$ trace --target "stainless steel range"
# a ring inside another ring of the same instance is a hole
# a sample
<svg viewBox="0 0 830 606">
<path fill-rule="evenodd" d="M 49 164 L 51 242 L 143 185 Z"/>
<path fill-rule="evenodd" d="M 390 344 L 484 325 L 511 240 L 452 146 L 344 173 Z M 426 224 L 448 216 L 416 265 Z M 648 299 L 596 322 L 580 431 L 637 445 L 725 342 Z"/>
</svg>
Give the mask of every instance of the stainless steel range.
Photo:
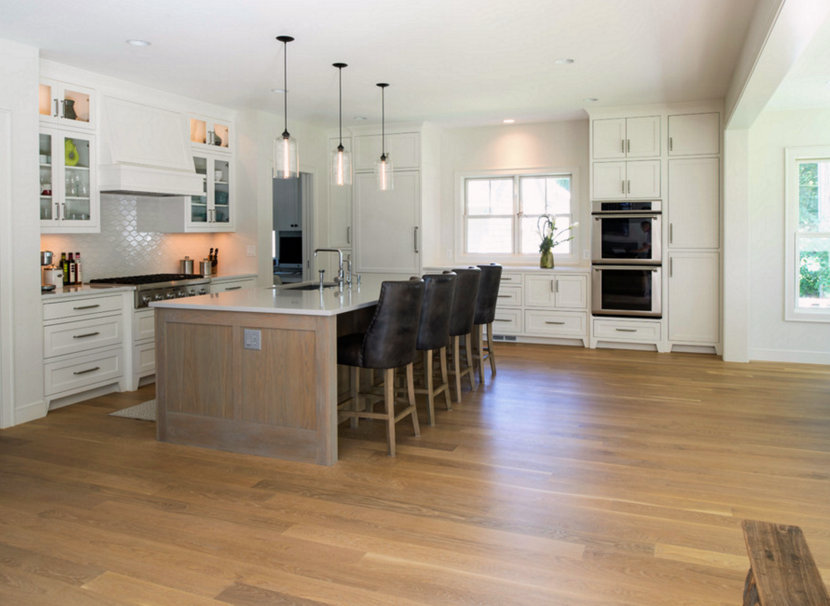
<svg viewBox="0 0 830 606">
<path fill-rule="evenodd" d="M 89 286 L 96 288 L 101 288 L 125 286 L 135 286 L 135 294 L 134 305 L 135 309 L 147 308 L 150 302 L 206 294 L 210 292 L 210 279 L 200 274 L 149 274 L 151 275 L 130 276 L 89 280 Z"/>
</svg>

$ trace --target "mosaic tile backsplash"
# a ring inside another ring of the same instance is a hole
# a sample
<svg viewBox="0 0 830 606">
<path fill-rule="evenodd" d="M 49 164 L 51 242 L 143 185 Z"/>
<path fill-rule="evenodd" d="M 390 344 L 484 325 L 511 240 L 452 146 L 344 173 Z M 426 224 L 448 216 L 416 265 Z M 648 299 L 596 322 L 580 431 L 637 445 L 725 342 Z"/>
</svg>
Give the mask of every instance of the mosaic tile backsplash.
<svg viewBox="0 0 830 606">
<path fill-rule="evenodd" d="M 97 234 L 73 234 L 57 235 L 49 234 L 41 236 L 41 250 L 52 250 L 58 260 L 61 252 L 81 252 L 84 282 L 90 279 L 157 273 L 178 273 L 179 261 L 187 256 L 198 261 L 207 257 L 210 247 L 219 248 L 219 273 L 256 273 L 255 258 L 246 258 L 240 267 L 240 261 L 244 256 L 244 246 L 236 234 L 170 234 L 136 231 L 136 197 L 103 194 L 101 198 L 101 232 Z"/>
</svg>

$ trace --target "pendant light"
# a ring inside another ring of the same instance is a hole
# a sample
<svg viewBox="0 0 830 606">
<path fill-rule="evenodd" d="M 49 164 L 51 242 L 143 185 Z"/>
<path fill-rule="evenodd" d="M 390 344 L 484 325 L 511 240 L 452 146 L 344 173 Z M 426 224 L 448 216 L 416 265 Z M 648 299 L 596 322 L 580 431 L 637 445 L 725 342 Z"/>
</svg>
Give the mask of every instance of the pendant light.
<svg viewBox="0 0 830 606">
<path fill-rule="evenodd" d="M 290 36 L 278 36 L 276 39 L 284 44 L 284 130 L 281 136 L 275 138 L 274 145 L 274 177 L 279 178 L 297 178 L 299 174 L 298 153 L 296 140 L 291 137 L 287 129 L 287 100 L 288 96 L 287 79 L 287 43 L 295 39 Z"/>
<path fill-rule="evenodd" d="M 389 155 L 386 151 L 385 144 L 385 88 L 390 85 L 387 83 L 378 83 L 377 86 L 381 88 L 382 98 L 382 152 L 380 157 L 376 164 L 376 172 L 378 188 L 382 191 L 393 190 L 393 166 Z"/>
<path fill-rule="evenodd" d="M 347 64 L 338 62 L 332 65 L 338 69 L 339 85 L 339 144 L 333 152 L 332 159 L 332 184 L 339 186 L 348 185 L 352 183 L 351 156 L 350 152 L 346 151 L 343 145 L 342 138 L 342 68 L 347 67 Z"/>
</svg>

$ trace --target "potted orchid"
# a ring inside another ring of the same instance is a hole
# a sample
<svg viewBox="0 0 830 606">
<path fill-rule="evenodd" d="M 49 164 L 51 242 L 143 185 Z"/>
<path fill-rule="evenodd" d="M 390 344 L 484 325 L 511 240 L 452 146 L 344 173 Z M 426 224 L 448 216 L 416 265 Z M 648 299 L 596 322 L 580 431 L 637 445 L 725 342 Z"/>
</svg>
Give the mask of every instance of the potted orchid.
<svg viewBox="0 0 830 606">
<path fill-rule="evenodd" d="M 574 238 L 573 229 L 577 224 L 573 224 L 561 230 L 556 230 L 556 220 L 555 216 L 548 214 L 540 216 L 537 222 L 537 229 L 541 239 L 539 250 L 541 254 L 540 263 L 541 268 L 554 268 L 554 261 L 552 249 L 558 245 L 571 240 Z"/>
</svg>

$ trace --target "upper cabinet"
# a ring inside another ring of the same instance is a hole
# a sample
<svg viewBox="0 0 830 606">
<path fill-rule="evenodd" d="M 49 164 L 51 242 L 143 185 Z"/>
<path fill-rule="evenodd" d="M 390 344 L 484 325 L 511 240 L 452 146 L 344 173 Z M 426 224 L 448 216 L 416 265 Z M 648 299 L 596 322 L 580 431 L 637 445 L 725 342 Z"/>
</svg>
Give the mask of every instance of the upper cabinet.
<svg viewBox="0 0 830 606">
<path fill-rule="evenodd" d="M 647 116 L 641 117 L 602 119 L 592 121 L 592 147 L 593 159 L 622 159 L 659 157 L 661 153 L 660 116 Z"/>
<path fill-rule="evenodd" d="M 720 153 L 720 125 L 718 112 L 706 113 L 668 115 L 668 156 L 715 155 Z"/>
<path fill-rule="evenodd" d="M 395 170 L 412 169 L 420 169 L 420 133 L 396 133 L 386 135 L 385 150 L 389 156 Z M 361 171 L 374 170 L 376 163 L 379 159 L 382 152 L 382 135 L 362 135 L 354 137 L 353 163 L 355 171 Z"/>
<path fill-rule="evenodd" d="M 596 200 L 655 199 L 661 197 L 661 165 L 660 160 L 640 160 L 642 161 L 599 162 L 593 163 L 592 198 Z"/>
<path fill-rule="evenodd" d="M 94 233 L 100 231 L 99 200 L 96 177 L 96 163 L 95 137 L 91 133 L 71 132 L 58 128 L 42 127 L 39 134 L 39 177 L 40 223 L 42 233 Z"/>
<path fill-rule="evenodd" d="M 41 79 L 39 87 L 39 101 L 38 108 L 41 124 L 70 126 L 75 128 L 90 129 L 96 129 L 95 116 L 97 97 L 92 89 L 48 79 Z"/>
<path fill-rule="evenodd" d="M 210 148 L 215 151 L 231 151 L 231 146 L 230 139 L 232 132 L 232 126 L 229 121 L 196 116 L 189 117 L 190 140 L 194 147 Z"/>
</svg>

